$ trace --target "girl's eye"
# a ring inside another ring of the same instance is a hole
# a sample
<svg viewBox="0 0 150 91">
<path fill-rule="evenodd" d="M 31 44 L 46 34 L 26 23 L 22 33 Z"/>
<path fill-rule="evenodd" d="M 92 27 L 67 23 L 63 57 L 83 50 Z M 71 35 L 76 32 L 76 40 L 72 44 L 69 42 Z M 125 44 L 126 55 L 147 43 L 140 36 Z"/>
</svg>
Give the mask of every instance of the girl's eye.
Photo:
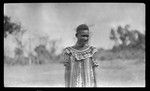
<svg viewBox="0 0 150 91">
<path fill-rule="evenodd" d="M 89 37 L 89 35 L 82 35 L 82 37 Z"/>
</svg>

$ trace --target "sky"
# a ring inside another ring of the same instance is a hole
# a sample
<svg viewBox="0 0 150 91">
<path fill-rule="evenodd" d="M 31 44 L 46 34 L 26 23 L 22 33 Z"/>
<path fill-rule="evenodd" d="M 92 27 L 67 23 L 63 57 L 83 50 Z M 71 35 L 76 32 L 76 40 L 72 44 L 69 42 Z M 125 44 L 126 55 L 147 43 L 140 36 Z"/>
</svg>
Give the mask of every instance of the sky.
<svg viewBox="0 0 150 91">
<path fill-rule="evenodd" d="M 36 38 L 33 37 L 38 36 L 48 36 L 50 40 L 54 39 L 59 40 L 57 44 L 58 45 L 58 49 L 59 51 L 63 49 L 65 47 L 74 45 L 76 41 L 75 34 L 75 30 L 77 26 L 84 23 L 90 26 L 91 37 L 90 41 L 90 45 L 92 45 L 99 48 L 103 48 L 107 49 L 111 48 L 115 44 L 110 40 L 109 39 L 110 29 L 119 25 L 131 24 L 131 29 L 137 29 L 144 33 L 145 31 L 145 4 L 141 3 L 6 3 L 8 4 L 4 4 L 4 15 L 7 15 L 13 18 L 11 19 L 16 22 L 21 22 L 22 25 L 24 29 L 28 30 L 24 35 L 22 40 L 24 44 L 29 45 L 28 39 L 32 37 L 32 43 L 29 44 L 37 45 Z M 5 42 L 5 44 L 9 44 L 9 42 Z M 35 47 L 33 45 L 32 49 Z"/>
</svg>

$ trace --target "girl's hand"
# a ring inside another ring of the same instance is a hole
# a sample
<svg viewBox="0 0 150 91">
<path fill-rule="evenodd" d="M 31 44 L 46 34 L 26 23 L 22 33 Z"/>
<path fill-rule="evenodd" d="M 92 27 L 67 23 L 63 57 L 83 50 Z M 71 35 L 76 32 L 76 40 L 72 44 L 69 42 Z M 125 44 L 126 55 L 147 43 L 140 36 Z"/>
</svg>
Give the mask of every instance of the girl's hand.
<svg viewBox="0 0 150 91">
<path fill-rule="evenodd" d="M 94 67 L 98 67 L 99 65 L 98 64 L 94 64 Z"/>
<path fill-rule="evenodd" d="M 69 67 L 69 63 L 66 62 L 65 61 L 64 66 Z"/>
</svg>

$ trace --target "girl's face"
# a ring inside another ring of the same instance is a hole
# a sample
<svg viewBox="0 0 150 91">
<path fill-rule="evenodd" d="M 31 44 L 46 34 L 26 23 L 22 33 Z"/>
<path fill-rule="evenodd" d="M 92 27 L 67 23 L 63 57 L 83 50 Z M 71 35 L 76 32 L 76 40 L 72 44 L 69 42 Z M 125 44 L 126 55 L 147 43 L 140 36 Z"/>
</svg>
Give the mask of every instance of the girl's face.
<svg viewBox="0 0 150 91">
<path fill-rule="evenodd" d="M 87 43 L 89 39 L 89 30 L 80 30 L 80 31 L 77 35 L 78 40 L 82 43 Z"/>
</svg>

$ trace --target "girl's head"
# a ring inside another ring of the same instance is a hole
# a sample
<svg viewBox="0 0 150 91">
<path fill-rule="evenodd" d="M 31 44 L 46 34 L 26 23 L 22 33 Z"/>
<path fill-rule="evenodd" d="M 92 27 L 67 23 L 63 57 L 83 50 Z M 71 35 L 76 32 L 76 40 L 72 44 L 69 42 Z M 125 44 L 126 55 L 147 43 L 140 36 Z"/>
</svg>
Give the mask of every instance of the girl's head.
<svg viewBox="0 0 150 91">
<path fill-rule="evenodd" d="M 86 24 L 82 24 L 78 26 L 76 30 L 76 36 L 78 40 L 79 41 L 84 44 L 88 42 L 89 38 L 89 29 L 87 25 Z"/>
</svg>

